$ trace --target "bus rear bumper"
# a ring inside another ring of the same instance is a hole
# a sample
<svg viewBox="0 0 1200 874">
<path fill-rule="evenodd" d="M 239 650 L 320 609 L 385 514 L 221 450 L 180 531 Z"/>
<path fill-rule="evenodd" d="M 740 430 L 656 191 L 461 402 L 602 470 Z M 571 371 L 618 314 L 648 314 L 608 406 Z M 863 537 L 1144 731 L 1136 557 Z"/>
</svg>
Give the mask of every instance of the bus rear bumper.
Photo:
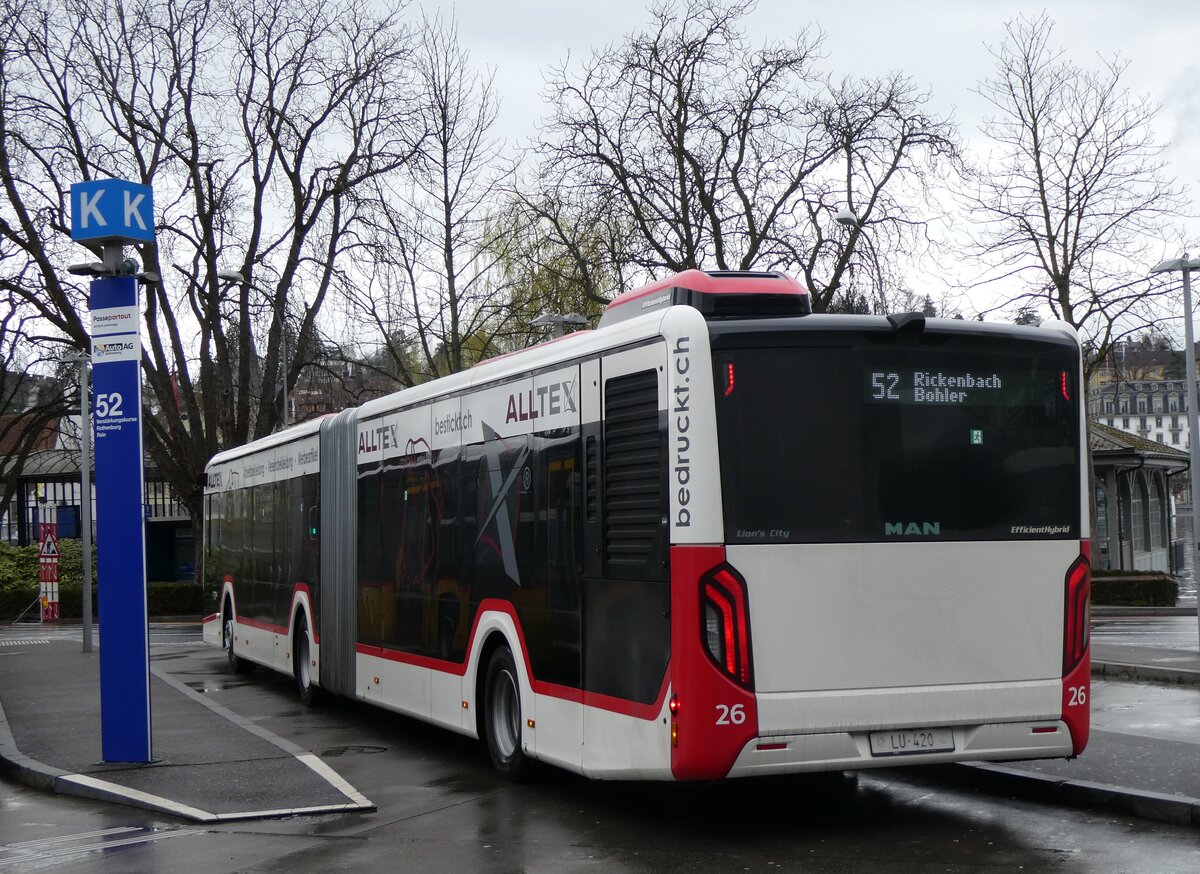
<svg viewBox="0 0 1200 874">
<path fill-rule="evenodd" d="M 752 740 L 743 747 L 727 776 L 735 777 L 837 770 L 850 770 L 970 761 L 995 761 L 1069 757 L 1073 754 L 1071 735 L 1065 721 L 1047 721 L 946 726 L 953 733 L 954 751 L 887 755 L 872 754 L 870 737 L 872 732 L 862 731 L 759 737 Z"/>
</svg>

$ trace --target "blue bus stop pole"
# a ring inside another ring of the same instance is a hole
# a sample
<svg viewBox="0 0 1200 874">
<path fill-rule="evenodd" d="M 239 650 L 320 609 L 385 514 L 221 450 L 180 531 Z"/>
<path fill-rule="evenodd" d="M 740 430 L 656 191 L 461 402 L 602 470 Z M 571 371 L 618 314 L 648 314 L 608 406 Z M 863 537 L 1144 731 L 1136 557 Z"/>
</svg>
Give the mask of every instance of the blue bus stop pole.
<svg viewBox="0 0 1200 874">
<path fill-rule="evenodd" d="M 95 279 L 91 282 L 93 388 L 98 585 L 101 628 L 100 664 L 102 753 L 104 762 L 148 762 L 152 760 L 149 667 L 149 640 L 145 550 L 142 418 L 140 361 L 142 353 L 137 281 L 132 275 Z"/>
</svg>

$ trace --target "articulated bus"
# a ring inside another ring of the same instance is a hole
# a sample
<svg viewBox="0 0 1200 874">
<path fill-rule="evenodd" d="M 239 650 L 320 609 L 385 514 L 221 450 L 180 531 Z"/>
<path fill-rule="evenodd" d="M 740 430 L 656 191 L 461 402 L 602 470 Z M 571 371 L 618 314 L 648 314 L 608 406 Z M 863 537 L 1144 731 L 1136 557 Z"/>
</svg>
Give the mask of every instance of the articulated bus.
<svg viewBox="0 0 1200 874">
<path fill-rule="evenodd" d="M 205 474 L 206 641 L 224 648 L 234 671 L 260 664 L 293 676 L 304 702 L 329 693 L 369 702 L 482 740 L 497 770 L 514 779 L 532 759 L 597 778 L 692 780 L 931 763 L 1075 756 L 1088 740 L 1090 570 L 1081 346 L 1071 328 L 1059 322 L 1020 326 L 925 318 L 916 312 L 885 317 L 812 314 L 806 290 L 780 274 L 688 271 L 616 297 L 594 330 L 577 332 L 215 455 Z"/>
</svg>

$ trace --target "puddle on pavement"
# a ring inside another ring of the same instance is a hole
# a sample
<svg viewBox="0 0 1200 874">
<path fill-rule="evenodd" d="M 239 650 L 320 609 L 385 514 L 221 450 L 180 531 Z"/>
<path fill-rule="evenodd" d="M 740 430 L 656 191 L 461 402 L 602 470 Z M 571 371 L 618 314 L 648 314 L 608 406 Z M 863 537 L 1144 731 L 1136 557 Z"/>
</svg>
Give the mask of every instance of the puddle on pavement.
<svg viewBox="0 0 1200 874">
<path fill-rule="evenodd" d="M 377 754 L 387 752 L 388 747 L 375 745 L 349 745 L 328 748 L 318 752 L 318 756 L 322 758 L 334 758 L 349 754 Z"/>
<path fill-rule="evenodd" d="M 185 685 L 194 690 L 206 694 L 217 693 L 245 687 L 252 684 L 250 681 L 228 681 L 221 680 L 217 681 L 185 681 Z"/>
<path fill-rule="evenodd" d="M 445 790 L 451 792 L 471 794 L 480 794 L 495 788 L 494 779 L 490 773 L 481 774 L 455 774 L 423 782 L 421 786 L 426 789 Z"/>
</svg>

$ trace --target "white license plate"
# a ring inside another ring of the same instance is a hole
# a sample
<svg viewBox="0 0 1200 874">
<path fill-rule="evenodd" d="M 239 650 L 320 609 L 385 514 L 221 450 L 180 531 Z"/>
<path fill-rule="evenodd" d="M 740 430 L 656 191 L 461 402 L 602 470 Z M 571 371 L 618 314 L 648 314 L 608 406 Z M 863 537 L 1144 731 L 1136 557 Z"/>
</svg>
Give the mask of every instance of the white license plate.
<svg viewBox="0 0 1200 874">
<path fill-rule="evenodd" d="M 955 751 L 953 731 L 949 729 L 908 729 L 903 730 L 872 732 L 869 737 L 872 756 L 892 756 Z"/>
</svg>

